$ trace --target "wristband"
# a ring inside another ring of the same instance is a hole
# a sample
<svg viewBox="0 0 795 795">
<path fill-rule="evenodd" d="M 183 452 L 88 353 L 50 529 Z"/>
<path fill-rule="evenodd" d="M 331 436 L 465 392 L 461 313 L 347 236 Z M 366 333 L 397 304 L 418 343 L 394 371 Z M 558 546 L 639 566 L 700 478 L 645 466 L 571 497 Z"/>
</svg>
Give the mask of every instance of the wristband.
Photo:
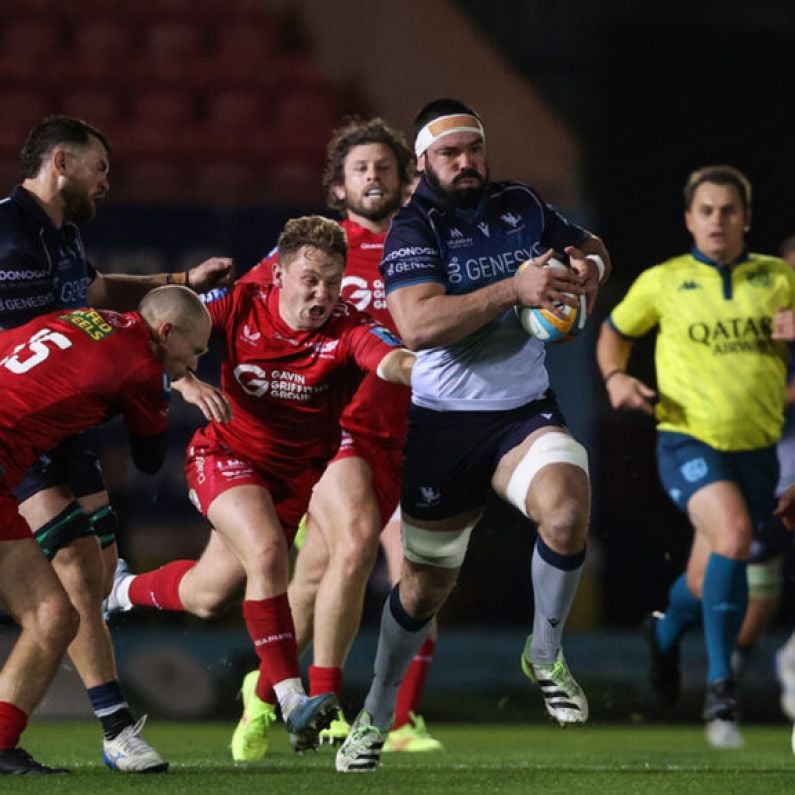
<svg viewBox="0 0 795 795">
<path fill-rule="evenodd" d="M 603 383 L 606 385 L 611 378 L 615 375 L 620 373 L 625 375 L 625 371 L 621 368 L 615 368 L 607 373 L 603 378 Z"/>
<path fill-rule="evenodd" d="M 597 268 L 599 276 L 599 283 L 601 284 L 604 278 L 605 273 L 606 269 L 603 259 L 600 255 L 596 254 L 588 254 L 585 258 L 590 260 L 594 262 Z"/>
</svg>

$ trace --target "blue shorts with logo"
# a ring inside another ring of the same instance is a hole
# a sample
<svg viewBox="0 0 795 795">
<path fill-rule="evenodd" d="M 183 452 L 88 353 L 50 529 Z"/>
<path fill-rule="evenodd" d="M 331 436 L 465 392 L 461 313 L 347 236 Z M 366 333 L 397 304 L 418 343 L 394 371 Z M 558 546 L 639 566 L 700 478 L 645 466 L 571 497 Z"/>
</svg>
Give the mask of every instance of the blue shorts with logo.
<svg viewBox="0 0 795 795">
<path fill-rule="evenodd" d="M 401 501 L 401 509 L 411 517 L 424 520 L 444 519 L 481 507 L 486 503 L 493 475 L 501 458 L 534 431 L 546 426 L 566 427 L 565 419 L 550 389 L 544 398 L 508 411 L 440 411 L 423 408 L 412 404 L 409 409 L 407 437 L 404 452 Z"/>
<path fill-rule="evenodd" d="M 791 546 L 793 535 L 772 515 L 776 502 L 775 491 L 779 476 L 779 465 L 775 446 L 746 451 L 720 451 L 689 435 L 662 430 L 658 433 L 657 448 L 658 471 L 662 484 L 671 500 L 685 513 L 691 497 L 704 486 L 720 481 L 728 481 L 737 485 L 748 507 L 754 529 L 751 556 L 751 562 L 760 562 L 780 554 Z"/>
</svg>

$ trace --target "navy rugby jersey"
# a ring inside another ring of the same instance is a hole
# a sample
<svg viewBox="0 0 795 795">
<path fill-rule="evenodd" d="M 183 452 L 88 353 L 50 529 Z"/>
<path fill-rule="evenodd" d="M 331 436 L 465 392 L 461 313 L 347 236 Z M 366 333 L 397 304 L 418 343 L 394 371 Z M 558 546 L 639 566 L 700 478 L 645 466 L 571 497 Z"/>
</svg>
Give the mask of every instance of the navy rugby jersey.
<svg viewBox="0 0 795 795">
<path fill-rule="evenodd" d="M 387 295 L 402 287 L 422 283 L 440 283 L 448 294 L 465 294 L 513 276 L 522 262 L 552 248 L 561 252 L 569 245 L 578 245 L 589 236 L 584 229 L 568 221 L 531 188 L 519 182 L 489 182 L 478 206 L 467 210 L 454 207 L 446 198 L 432 190 L 423 177 L 409 203 L 394 217 L 386 242 L 381 268 Z M 412 375 L 412 401 L 418 405 L 437 410 L 509 410 L 541 397 L 549 386 L 542 343 L 524 332 L 512 308 L 456 344 L 419 351 Z"/>
<path fill-rule="evenodd" d="M 16 186 L 9 197 L 0 201 L 0 328 L 16 327 L 42 314 L 64 308 L 77 308 L 87 305 L 87 291 L 97 272 L 87 260 L 78 228 L 74 223 L 66 223 L 59 229 L 32 195 L 20 186 Z"/>
</svg>

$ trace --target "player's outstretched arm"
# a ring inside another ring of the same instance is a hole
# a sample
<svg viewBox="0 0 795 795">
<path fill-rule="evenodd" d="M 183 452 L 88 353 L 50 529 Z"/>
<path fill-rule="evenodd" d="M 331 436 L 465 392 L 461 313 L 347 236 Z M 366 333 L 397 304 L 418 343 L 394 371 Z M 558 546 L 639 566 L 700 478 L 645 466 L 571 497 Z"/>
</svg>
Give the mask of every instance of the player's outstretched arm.
<svg viewBox="0 0 795 795">
<path fill-rule="evenodd" d="M 182 378 L 172 382 L 172 388 L 180 394 L 184 401 L 198 407 L 208 421 L 214 420 L 221 423 L 226 423 L 232 418 L 232 406 L 223 392 L 213 385 L 202 381 L 191 373 Z"/>
<path fill-rule="evenodd" d="M 391 351 L 385 355 L 379 364 L 377 370 L 377 375 L 383 380 L 394 383 L 410 386 L 411 382 L 411 374 L 415 360 L 415 354 L 408 350 L 402 348 Z"/>
<path fill-rule="evenodd" d="M 189 271 L 143 275 L 113 274 L 98 274 L 88 289 L 88 303 L 92 306 L 122 311 L 128 311 L 136 309 L 142 298 L 153 288 L 172 283 L 187 286 L 197 292 L 205 292 L 216 287 L 226 286 L 234 280 L 234 262 L 231 258 L 213 257 L 201 263 Z"/>
</svg>

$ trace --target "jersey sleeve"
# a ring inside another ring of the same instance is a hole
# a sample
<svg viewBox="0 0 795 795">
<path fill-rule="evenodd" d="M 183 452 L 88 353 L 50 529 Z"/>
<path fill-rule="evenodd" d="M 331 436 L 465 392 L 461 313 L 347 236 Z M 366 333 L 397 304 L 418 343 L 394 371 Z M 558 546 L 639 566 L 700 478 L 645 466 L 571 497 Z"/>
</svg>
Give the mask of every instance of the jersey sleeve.
<svg viewBox="0 0 795 795">
<path fill-rule="evenodd" d="M 635 338 L 643 336 L 658 324 L 660 317 L 657 300 L 660 294 L 658 276 L 660 272 L 658 268 L 651 268 L 640 275 L 631 286 L 625 297 L 613 310 L 608 318 L 608 322 L 616 332 L 627 338 Z"/>
<path fill-rule="evenodd" d="M 214 333 L 222 332 L 226 327 L 227 322 L 233 311 L 234 303 L 236 293 L 239 289 L 240 281 L 234 287 L 214 296 L 207 294 L 208 298 L 204 302 L 212 320 L 212 329 Z"/>
<path fill-rule="evenodd" d="M 358 322 L 348 328 L 344 338 L 345 344 L 343 350 L 346 357 L 353 360 L 358 367 L 362 370 L 375 373 L 382 360 L 388 353 L 403 347 L 402 342 L 386 328 L 375 321 L 365 313 L 361 313 Z"/>
<path fill-rule="evenodd" d="M 544 221 L 544 230 L 541 241 L 544 245 L 562 253 L 567 246 L 578 246 L 590 236 L 585 229 L 569 220 L 551 205 L 542 201 Z"/>
<path fill-rule="evenodd" d="M 420 283 L 431 283 L 446 284 L 446 277 L 435 236 L 427 221 L 417 212 L 405 207 L 393 220 L 385 242 L 383 259 L 379 268 L 385 283 L 385 290 L 387 295 L 394 289 Z"/>
</svg>

